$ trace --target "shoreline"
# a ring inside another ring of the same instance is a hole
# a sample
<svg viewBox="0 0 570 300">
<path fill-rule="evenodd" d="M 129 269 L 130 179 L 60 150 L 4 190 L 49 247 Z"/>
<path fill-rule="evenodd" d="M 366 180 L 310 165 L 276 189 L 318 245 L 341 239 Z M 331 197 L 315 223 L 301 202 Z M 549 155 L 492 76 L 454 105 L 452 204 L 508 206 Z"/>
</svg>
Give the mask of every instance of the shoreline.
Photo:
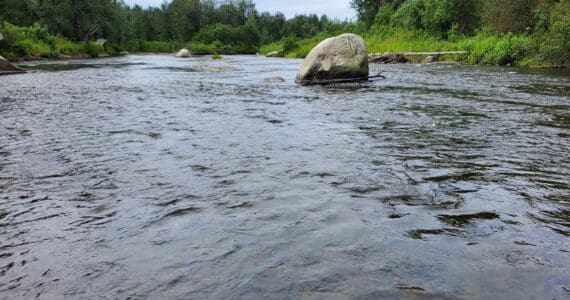
<svg viewBox="0 0 570 300">
<path fill-rule="evenodd" d="M 418 53 L 410 52 L 386 52 L 382 53 L 374 52 L 368 54 L 370 64 L 416 64 L 452 65 L 457 64 L 461 65 L 474 66 L 507 67 L 525 69 L 570 70 L 570 65 L 535 65 L 527 66 L 505 65 L 478 64 L 458 59 L 449 59 L 448 55 L 459 55 L 459 53 L 450 53 L 442 52 L 438 55 L 443 58 L 435 61 L 427 62 L 423 59 L 418 60 L 414 59 L 406 59 L 404 62 L 393 57 L 421 56 L 428 56 L 439 52 L 422 52 Z M 103 54 L 95 57 L 86 53 L 75 55 L 60 55 L 56 57 L 27 56 L 18 58 L 17 60 L 8 60 L 12 63 L 16 65 L 28 62 L 41 61 L 46 61 L 91 60 L 110 58 L 122 57 L 130 55 L 170 55 L 174 56 L 175 52 L 130 52 L 116 55 Z M 255 54 L 241 54 L 226 54 L 222 56 L 250 55 L 251 56 L 261 56 L 269 58 L 300 59 L 289 57 L 269 57 L 264 54 L 259 53 Z M 377 61 L 378 56 L 391 56 L 387 61 Z M 190 57 L 200 57 L 209 56 L 212 54 L 197 54 Z"/>
</svg>

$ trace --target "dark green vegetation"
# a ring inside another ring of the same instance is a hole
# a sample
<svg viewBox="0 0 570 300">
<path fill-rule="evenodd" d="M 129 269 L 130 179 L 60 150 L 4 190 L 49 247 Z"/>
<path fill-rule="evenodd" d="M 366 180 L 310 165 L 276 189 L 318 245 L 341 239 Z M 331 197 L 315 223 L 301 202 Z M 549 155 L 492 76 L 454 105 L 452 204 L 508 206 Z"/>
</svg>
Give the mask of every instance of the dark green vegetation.
<svg viewBox="0 0 570 300">
<path fill-rule="evenodd" d="M 469 54 L 448 56 L 444 59 L 480 64 L 529 66 L 534 65 L 564 66 L 570 64 L 570 0 L 353 0 L 351 4 L 358 14 L 358 21 L 353 23 L 329 19 L 325 16 L 303 15 L 287 20 L 283 14 L 259 13 L 251 0 L 169 0 L 157 8 L 129 7 L 117 0 L 0 0 L 0 32 L 4 38 L 0 43 L 0 54 L 10 59 L 26 57 L 50 57 L 82 55 L 98 56 L 103 53 L 114 55 L 124 50 L 132 52 L 172 52 L 187 46 L 194 54 L 229 54 L 279 51 L 285 57 L 304 57 L 321 39 L 346 32 L 358 33 L 364 37 L 370 52 L 439 51 L 464 50 Z M 99 38 L 109 40 L 103 48 L 92 42 Z"/>
<path fill-rule="evenodd" d="M 379 1 L 365 0 L 352 0 L 351 4 L 356 10 L 360 21 L 357 26 L 368 42 L 370 51 L 429 51 L 466 50 L 469 54 L 453 57 L 453 59 L 479 64 L 508 65 L 566 65 L 570 63 L 570 0 L 383 0 Z"/>
<path fill-rule="evenodd" d="M 249 54 L 258 52 L 261 45 L 276 42 L 286 37 L 295 40 L 311 37 L 330 28 L 342 26 L 340 22 L 329 20 L 326 16 L 308 15 L 301 15 L 288 20 L 281 13 L 271 14 L 258 12 L 251 0 L 174 0 L 165 2 L 161 7 L 144 9 L 139 6 L 128 7 L 122 1 L 110 0 L 0 0 L 0 31 L 4 36 L 4 40 L 0 42 L 0 54 L 11 59 L 22 57 L 53 57 L 85 53 L 96 56 L 104 52 L 113 55 L 124 50 L 132 52 L 172 52 L 186 46 L 195 54 L 233 54 L 240 53 Z M 104 48 L 90 42 L 102 37 L 108 41 Z"/>
</svg>

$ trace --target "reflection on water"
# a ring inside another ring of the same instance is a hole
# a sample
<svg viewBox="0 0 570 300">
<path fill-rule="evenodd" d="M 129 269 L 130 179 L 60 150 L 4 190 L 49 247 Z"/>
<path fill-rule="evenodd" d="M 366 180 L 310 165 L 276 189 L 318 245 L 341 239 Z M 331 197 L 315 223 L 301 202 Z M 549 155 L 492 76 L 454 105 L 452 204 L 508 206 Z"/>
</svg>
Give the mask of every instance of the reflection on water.
<svg viewBox="0 0 570 300">
<path fill-rule="evenodd" d="M 373 74 L 382 71 L 388 79 L 358 84 L 301 88 L 292 82 L 300 61 L 231 55 L 218 62 L 205 57 L 181 59 L 164 56 L 133 56 L 101 60 L 28 63 L 29 74 L 1 78 L 0 96 L 0 298 L 228 298 L 439 298 L 511 298 L 562 299 L 570 296 L 570 126 L 569 73 L 442 65 L 420 66 L 405 65 L 371 66 Z M 287 83 L 263 83 L 264 77 L 283 76 Z"/>
</svg>

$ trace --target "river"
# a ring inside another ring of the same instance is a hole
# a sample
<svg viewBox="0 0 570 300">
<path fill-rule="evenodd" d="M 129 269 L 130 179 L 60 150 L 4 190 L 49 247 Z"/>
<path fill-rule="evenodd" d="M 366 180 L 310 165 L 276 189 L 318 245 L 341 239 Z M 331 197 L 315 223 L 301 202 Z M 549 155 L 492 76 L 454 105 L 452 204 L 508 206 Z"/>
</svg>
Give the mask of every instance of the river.
<svg viewBox="0 0 570 300">
<path fill-rule="evenodd" d="M 32 73 L 0 77 L 0 298 L 77 299 L 111 298 L 126 299 L 296 299 L 300 298 L 569 299 L 570 288 L 570 72 L 453 65 L 371 65 L 371 74 L 382 72 L 386 79 L 357 84 L 301 87 L 292 82 L 301 60 L 229 55 L 216 62 L 207 57 L 180 59 L 163 55 L 134 56 L 84 61 L 47 61 L 21 64 Z M 263 83 L 264 77 L 285 77 L 285 83 Z"/>
</svg>

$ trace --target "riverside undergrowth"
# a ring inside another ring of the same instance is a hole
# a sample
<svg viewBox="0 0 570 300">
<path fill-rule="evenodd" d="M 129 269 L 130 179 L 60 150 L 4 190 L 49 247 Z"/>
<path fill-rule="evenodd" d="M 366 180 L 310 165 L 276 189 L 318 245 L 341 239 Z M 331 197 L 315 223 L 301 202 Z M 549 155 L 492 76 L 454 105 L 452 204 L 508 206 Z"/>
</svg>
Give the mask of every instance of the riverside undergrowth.
<svg viewBox="0 0 570 300">
<path fill-rule="evenodd" d="M 486 30 L 479 30 L 472 36 L 451 36 L 446 39 L 435 37 L 425 32 L 397 30 L 359 33 L 365 40 L 369 53 L 400 52 L 431 52 L 454 51 L 466 51 L 466 54 L 456 54 L 444 55 L 439 58 L 444 61 L 451 61 L 471 64 L 494 65 L 503 66 L 507 65 L 524 67 L 541 66 L 564 66 L 568 64 L 568 58 L 564 56 L 564 45 L 569 43 L 562 38 L 562 42 L 554 41 L 550 38 L 541 36 L 537 34 L 494 34 Z M 296 58 L 304 58 L 312 48 L 325 38 L 333 36 L 332 34 L 323 34 L 307 39 L 297 39 L 288 38 L 261 47 L 260 52 L 264 54 L 274 51 L 281 51 L 285 57 Z"/>
</svg>

